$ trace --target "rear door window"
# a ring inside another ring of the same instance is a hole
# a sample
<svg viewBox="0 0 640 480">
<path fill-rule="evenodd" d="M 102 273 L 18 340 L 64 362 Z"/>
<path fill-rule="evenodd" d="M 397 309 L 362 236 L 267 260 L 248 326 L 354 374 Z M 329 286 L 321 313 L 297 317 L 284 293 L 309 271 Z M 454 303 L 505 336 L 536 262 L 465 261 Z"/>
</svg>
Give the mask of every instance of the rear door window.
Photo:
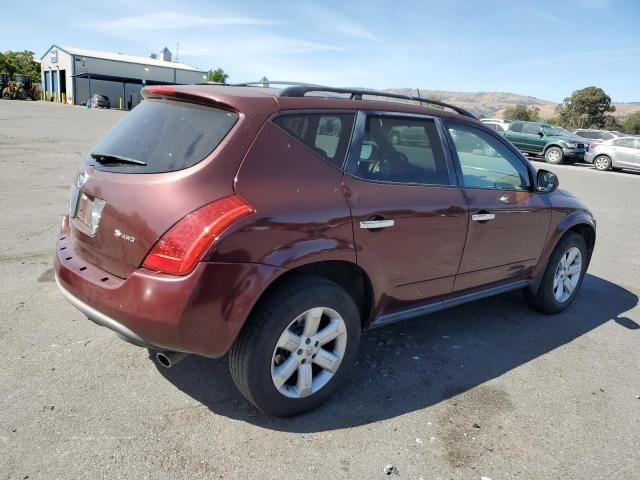
<svg viewBox="0 0 640 480">
<path fill-rule="evenodd" d="M 541 130 L 539 125 L 537 124 L 526 124 L 524 129 L 524 133 L 534 135 L 538 135 L 538 134 Z"/>
<path fill-rule="evenodd" d="M 434 119 L 421 119 L 399 116 L 369 115 L 366 120 L 364 136 L 359 158 L 348 165 L 347 172 L 361 178 L 381 182 L 433 185 L 450 185 L 449 174 L 440 136 Z"/>
<path fill-rule="evenodd" d="M 230 131 L 238 119 L 237 113 L 214 108 L 185 103 L 160 100 L 145 100 L 120 120 L 93 148 L 86 161 L 98 169 L 126 173 L 156 173 L 177 171 L 193 166 L 207 157 Z"/>
<path fill-rule="evenodd" d="M 348 113 L 324 113 L 318 114 L 310 113 L 302 114 L 284 114 L 274 120 L 275 124 L 304 144 L 318 155 L 338 168 L 342 168 L 349 145 L 354 121 L 354 114 Z"/>
<path fill-rule="evenodd" d="M 519 122 L 516 122 L 512 123 L 509 129 L 510 131 L 515 132 L 522 132 L 524 123 Z"/>
</svg>

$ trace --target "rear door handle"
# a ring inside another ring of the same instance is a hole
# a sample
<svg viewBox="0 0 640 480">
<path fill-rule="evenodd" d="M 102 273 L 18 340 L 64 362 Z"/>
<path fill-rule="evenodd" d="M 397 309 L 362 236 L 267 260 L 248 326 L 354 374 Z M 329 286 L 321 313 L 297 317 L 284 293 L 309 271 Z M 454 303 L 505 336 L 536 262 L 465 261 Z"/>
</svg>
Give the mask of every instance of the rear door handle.
<svg viewBox="0 0 640 480">
<path fill-rule="evenodd" d="M 472 215 L 472 220 L 475 221 L 480 222 L 489 221 L 495 219 L 495 214 L 489 213 L 478 213 Z"/>
<path fill-rule="evenodd" d="M 390 219 L 383 219 L 379 220 L 372 220 L 360 221 L 360 229 L 381 229 L 390 227 L 394 226 L 394 220 Z"/>
</svg>

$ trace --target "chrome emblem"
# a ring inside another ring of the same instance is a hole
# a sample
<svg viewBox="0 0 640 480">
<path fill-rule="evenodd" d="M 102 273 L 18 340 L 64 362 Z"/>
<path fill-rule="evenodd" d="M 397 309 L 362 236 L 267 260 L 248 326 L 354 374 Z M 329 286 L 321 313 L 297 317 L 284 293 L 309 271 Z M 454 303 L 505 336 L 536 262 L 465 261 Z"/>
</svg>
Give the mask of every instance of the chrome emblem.
<svg viewBox="0 0 640 480">
<path fill-rule="evenodd" d="M 80 189 L 85 185 L 89 178 L 88 172 L 84 171 L 78 175 L 78 176 L 76 180 L 76 186 L 79 190 Z"/>
<path fill-rule="evenodd" d="M 123 233 L 122 231 L 118 229 L 114 229 L 114 236 L 123 240 L 130 242 L 130 243 L 134 243 L 136 239 L 135 238 L 134 236 Z"/>
</svg>

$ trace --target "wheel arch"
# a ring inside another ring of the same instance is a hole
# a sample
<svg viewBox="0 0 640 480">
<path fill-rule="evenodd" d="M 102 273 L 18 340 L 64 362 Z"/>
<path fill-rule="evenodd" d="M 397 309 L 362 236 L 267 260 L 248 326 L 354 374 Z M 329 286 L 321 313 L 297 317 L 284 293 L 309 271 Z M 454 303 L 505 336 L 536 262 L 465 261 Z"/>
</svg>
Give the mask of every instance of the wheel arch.
<svg viewBox="0 0 640 480">
<path fill-rule="evenodd" d="M 588 249 L 587 268 L 592 256 L 595 246 L 596 234 L 595 223 L 588 218 L 586 214 L 582 213 L 576 216 L 570 216 L 556 228 L 556 234 L 552 236 L 553 240 L 546 247 L 533 275 L 533 279 L 529 287 L 530 292 L 535 293 L 538 289 L 548 265 L 549 259 L 559 243 L 568 235 L 572 233 L 576 233 L 582 236 L 585 240 Z"/>
<path fill-rule="evenodd" d="M 553 143 L 553 142 L 546 145 L 545 146 L 543 150 L 543 156 L 550 148 L 555 147 L 559 148 L 562 150 L 564 147 L 557 143 Z M 564 151 L 563 152 L 564 154 Z"/>
<path fill-rule="evenodd" d="M 293 278 L 301 276 L 315 276 L 324 278 L 337 284 L 345 290 L 353 299 L 360 313 L 363 328 L 369 323 L 373 307 L 374 296 L 372 283 L 367 273 L 355 263 L 343 260 L 327 260 L 305 264 L 286 270 L 273 280 L 262 293 L 252 308 L 248 320 L 252 312 L 256 309 L 263 299 L 282 284 L 289 281 Z"/>
</svg>

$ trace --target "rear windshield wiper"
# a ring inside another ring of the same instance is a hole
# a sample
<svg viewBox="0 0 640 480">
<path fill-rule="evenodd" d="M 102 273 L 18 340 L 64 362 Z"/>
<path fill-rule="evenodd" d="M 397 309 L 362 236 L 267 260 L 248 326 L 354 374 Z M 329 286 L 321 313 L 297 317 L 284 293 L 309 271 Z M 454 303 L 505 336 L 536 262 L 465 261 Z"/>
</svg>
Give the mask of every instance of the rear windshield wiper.
<svg viewBox="0 0 640 480">
<path fill-rule="evenodd" d="M 94 152 L 89 155 L 100 164 L 115 164 L 126 163 L 140 165 L 146 165 L 145 161 L 135 159 L 119 155 L 102 153 L 98 152 Z"/>
</svg>

